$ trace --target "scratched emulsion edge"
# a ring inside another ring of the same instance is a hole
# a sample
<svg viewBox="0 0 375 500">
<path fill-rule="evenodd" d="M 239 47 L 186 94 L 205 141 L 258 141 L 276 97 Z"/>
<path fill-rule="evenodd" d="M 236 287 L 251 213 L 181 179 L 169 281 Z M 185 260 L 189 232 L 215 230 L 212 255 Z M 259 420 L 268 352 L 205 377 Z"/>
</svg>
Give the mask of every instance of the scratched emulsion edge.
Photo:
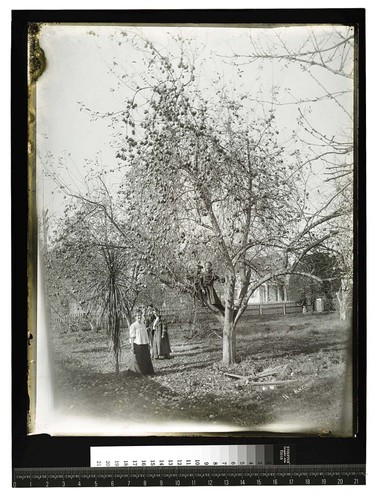
<svg viewBox="0 0 375 500">
<path fill-rule="evenodd" d="M 359 238 L 360 232 L 358 212 L 359 211 L 360 189 L 360 181 L 366 165 L 360 165 L 360 156 L 359 145 L 361 141 L 365 142 L 365 131 L 361 130 L 362 138 L 360 136 L 360 61 L 359 62 L 360 52 L 359 40 L 360 34 L 360 27 L 357 23 L 354 27 L 354 58 L 353 107 L 353 176 L 354 184 L 352 197 L 353 199 L 353 259 L 352 310 L 356 311 L 355 317 L 352 313 L 352 333 L 351 356 L 351 370 L 350 385 L 347 390 L 351 390 L 352 402 L 351 414 L 352 418 L 352 437 L 356 437 L 360 429 L 360 402 L 359 398 L 361 379 L 360 380 L 361 371 L 359 353 L 360 345 L 363 345 L 363 339 L 360 343 L 360 337 L 366 335 L 366 331 L 361 331 L 360 327 L 361 325 L 358 311 L 360 310 L 358 304 L 361 295 L 360 286 L 360 282 L 363 282 L 359 274 L 358 260 L 360 255 L 360 243 Z M 365 373 L 364 369 L 361 373 Z"/>
<path fill-rule="evenodd" d="M 27 383 L 29 403 L 28 408 L 27 423 L 28 433 L 32 433 L 35 427 L 36 405 L 36 377 L 37 367 L 36 358 L 37 348 L 36 344 L 37 320 L 37 281 L 38 221 L 36 203 L 36 87 L 37 81 L 46 67 L 45 55 L 39 44 L 39 35 L 41 24 L 37 23 L 28 23 L 28 42 L 27 46 L 28 62 L 28 133 L 28 163 L 27 167 L 28 179 L 28 226 L 27 245 L 27 286 L 28 304 L 27 319 L 28 323 L 27 342 L 28 347 L 27 354 L 27 361 L 28 379 Z"/>
<path fill-rule="evenodd" d="M 36 401 L 37 347 L 36 343 L 37 321 L 37 303 L 38 221 L 36 201 L 36 111 L 36 86 L 39 78 L 45 70 L 47 65 L 45 54 L 39 43 L 39 35 L 42 26 L 57 24 L 61 26 L 105 26 L 109 25 L 123 27 L 178 27 L 182 26 L 186 27 L 245 28 L 256 28 L 271 29 L 279 27 L 291 27 L 306 26 L 307 22 L 297 23 L 293 22 L 273 23 L 218 23 L 201 22 L 177 23 L 130 22 L 109 23 L 105 22 L 87 23 L 81 22 L 63 23 L 40 23 L 28 23 L 28 334 L 28 392 L 29 400 L 28 423 L 28 434 L 34 433 L 36 412 Z M 291 431 L 277 432 L 264 429 L 245 429 L 241 430 L 218 432 L 153 432 L 149 434 L 140 434 L 140 436 L 168 436 L 211 437 L 238 436 L 271 437 L 278 436 L 301 437 L 326 436 L 331 430 L 304 429 Z M 319 22 L 309 24 L 318 26 L 331 25 L 346 25 L 342 22 L 330 23 Z M 348 437 L 346 433 L 334 432 L 334 436 Z"/>
</svg>

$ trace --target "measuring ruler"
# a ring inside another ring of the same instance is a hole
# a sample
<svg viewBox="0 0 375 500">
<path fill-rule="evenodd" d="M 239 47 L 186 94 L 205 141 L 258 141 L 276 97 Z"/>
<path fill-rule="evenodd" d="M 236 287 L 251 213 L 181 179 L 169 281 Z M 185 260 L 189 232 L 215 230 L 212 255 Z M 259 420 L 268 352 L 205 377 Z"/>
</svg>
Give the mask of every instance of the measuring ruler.
<svg viewBox="0 0 375 500">
<path fill-rule="evenodd" d="M 74 468 L 19 468 L 13 470 L 13 487 L 76 487 L 155 486 L 191 486 L 288 485 L 365 485 L 365 465 L 333 465 L 313 465 L 303 466 L 299 465 L 281 466 L 197 466 L 134 467 Z"/>
<path fill-rule="evenodd" d="M 14 468 L 13 473 L 13 487 L 75 487 L 156 486 L 174 486 L 291 485 L 356 485 L 365 484 L 365 466 L 360 464 L 350 465 L 299 465 L 294 463 L 294 447 L 274 445 L 207 445 L 203 446 L 147 446 L 91 447 L 90 452 L 90 467 L 58 468 Z"/>
</svg>

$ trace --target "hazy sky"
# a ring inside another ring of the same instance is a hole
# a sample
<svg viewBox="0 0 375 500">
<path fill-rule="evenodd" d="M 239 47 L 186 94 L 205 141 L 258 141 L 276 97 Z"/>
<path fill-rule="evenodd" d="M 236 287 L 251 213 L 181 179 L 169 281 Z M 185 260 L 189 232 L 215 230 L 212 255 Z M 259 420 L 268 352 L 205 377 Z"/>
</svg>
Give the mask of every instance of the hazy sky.
<svg viewBox="0 0 375 500">
<path fill-rule="evenodd" d="M 84 102 L 91 110 L 101 112 L 122 110 L 127 91 L 109 71 L 115 60 L 116 68 L 135 71 L 139 70 L 140 56 L 126 44 L 119 45 L 117 38 L 120 32 L 128 28 L 123 26 L 81 26 L 43 25 L 40 42 L 47 58 L 47 69 L 38 82 L 37 91 L 37 113 L 39 172 L 49 151 L 56 157 L 64 157 L 68 173 L 64 175 L 67 182 L 74 183 L 79 189 L 82 167 L 87 159 L 99 158 L 102 163 L 111 166 L 119 164 L 116 158 L 117 149 L 111 145 L 111 130 L 105 120 L 91 121 L 89 113 L 80 110 L 79 102 Z M 198 61 L 206 58 L 200 75 L 202 87 L 206 85 L 209 93 L 209 80 L 216 74 L 245 93 L 254 97 L 253 105 L 256 113 L 261 113 L 262 104 L 256 102 L 261 90 L 263 99 L 269 99 L 272 86 L 280 87 L 280 102 L 291 102 L 291 95 L 298 99 L 316 98 L 325 92 L 294 64 L 286 68 L 277 61 L 243 65 L 241 78 L 234 77 L 226 59 L 216 55 L 245 54 L 249 52 L 249 35 L 260 38 L 264 46 L 272 46 L 275 30 L 239 28 L 180 28 L 142 27 L 141 32 L 162 47 L 171 44 L 169 34 L 181 33 L 183 37 L 191 36 L 199 54 Z M 315 125 L 333 135 L 350 126 L 344 113 L 335 103 L 326 101 L 320 105 L 315 104 L 310 118 Z M 296 126 L 297 106 L 277 106 L 277 119 L 281 132 L 281 141 L 290 142 L 291 132 Z M 51 181 L 42 177 L 39 183 L 39 195 L 43 194 L 43 203 L 52 212 L 60 212 L 65 202 L 61 196 L 51 194 L 52 186 Z M 299 47 L 311 28 L 307 27 L 277 28 L 277 33 L 292 46 Z M 317 72 L 320 81 L 331 91 L 351 88 L 351 82 L 322 70 Z M 316 26 L 313 31 L 316 36 L 331 28 Z M 343 106 L 350 110 L 352 97 L 350 92 Z"/>
</svg>

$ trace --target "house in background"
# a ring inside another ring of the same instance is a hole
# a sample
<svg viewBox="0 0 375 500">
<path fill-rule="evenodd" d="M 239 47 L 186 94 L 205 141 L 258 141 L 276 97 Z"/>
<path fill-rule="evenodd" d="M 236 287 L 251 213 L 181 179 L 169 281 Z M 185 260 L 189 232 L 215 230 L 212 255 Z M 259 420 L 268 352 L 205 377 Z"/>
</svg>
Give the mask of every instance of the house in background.
<svg viewBox="0 0 375 500">
<path fill-rule="evenodd" d="M 289 281 L 288 279 L 282 284 L 272 282 L 266 283 L 260 286 L 251 296 L 248 303 L 257 303 L 278 302 L 282 302 L 297 299 L 290 299 L 289 294 Z"/>
</svg>

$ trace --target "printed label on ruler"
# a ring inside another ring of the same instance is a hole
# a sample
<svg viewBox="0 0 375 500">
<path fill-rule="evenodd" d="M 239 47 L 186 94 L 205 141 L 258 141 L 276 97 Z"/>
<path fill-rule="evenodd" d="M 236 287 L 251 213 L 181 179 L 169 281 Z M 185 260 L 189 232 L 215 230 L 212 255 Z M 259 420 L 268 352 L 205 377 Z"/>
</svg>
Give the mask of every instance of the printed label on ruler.
<svg viewBox="0 0 375 500">
<path fill-rule="evenodd" d="M 147 466 L 151 467 L 160 466 L 219 466 L 272 465 L 274 462 L 274 450 L 273 445 L 230 445 L 196 446 L 138 446 L 100 447 L 91 447 L 90 452 L 90 463 L 91 467 L 132 467 Z"/>
</svg>

